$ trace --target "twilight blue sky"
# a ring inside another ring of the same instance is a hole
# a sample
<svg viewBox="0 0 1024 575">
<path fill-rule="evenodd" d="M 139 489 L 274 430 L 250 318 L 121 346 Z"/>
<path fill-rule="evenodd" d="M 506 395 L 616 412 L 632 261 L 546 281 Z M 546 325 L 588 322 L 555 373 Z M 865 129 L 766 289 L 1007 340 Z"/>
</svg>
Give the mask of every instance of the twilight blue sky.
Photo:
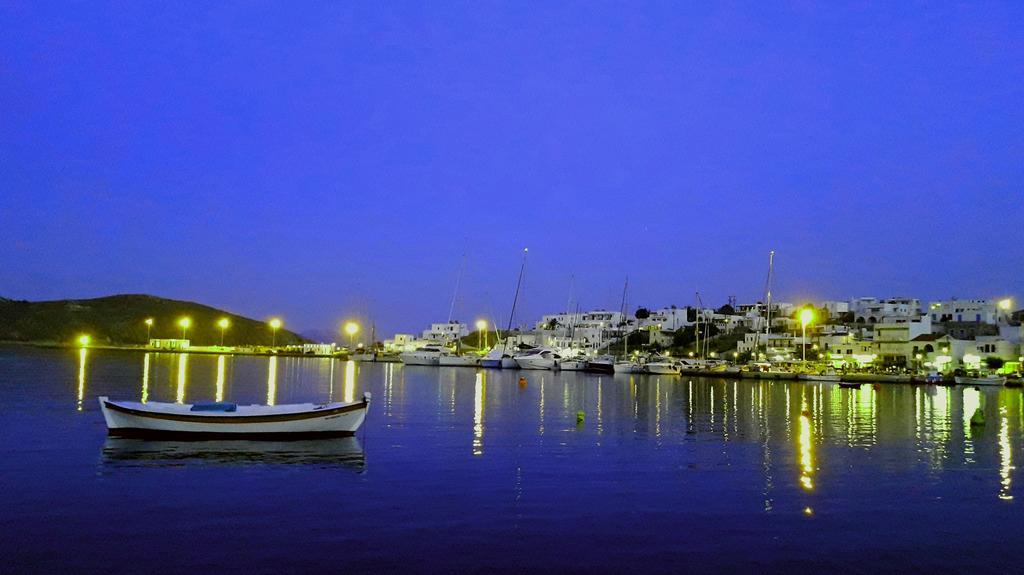
<svg viewBox="0 0 1024 575">
<path fill-rule="evenodd" d="M 522 318 L 565 308 L 572 274 L 581 306 L 619 308 L 623 278 L 629 274 L 633 305 L 691 304 L 698 289 L 708 304 L 756 299 L 762 291 L 769 249 L 777 250 L 777 298 L 786 299 L 908 295 L 923 297 L 1024 295 L 1024 3 L 821 3 L 393 2 L 130 2 L 109 4 L 7 1 L 0 10 L 0 296 L 43 299 L 141 292 L 199 301 L 257 317 L 280 314 L 293 329 L 332 328 L 349 315 L 371 316 L 381 331 L 417 329 L 430 320 L 445 320 L 462 254 L 466 264 L 457 317 L 507 316 L 523 246 L 531 248 Z"/>
</svg>

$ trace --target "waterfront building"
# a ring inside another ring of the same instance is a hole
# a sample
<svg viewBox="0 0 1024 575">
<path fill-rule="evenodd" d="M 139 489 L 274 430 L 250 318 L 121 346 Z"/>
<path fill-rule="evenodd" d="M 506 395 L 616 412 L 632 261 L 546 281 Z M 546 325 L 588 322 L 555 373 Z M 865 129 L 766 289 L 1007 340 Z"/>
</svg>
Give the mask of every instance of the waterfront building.
<svg viewBox="0 0 1024 575">
<path fill-rule="evenodd" d="M 396 333 L 392 338 L 384 340 L 383 345 L 386 352 L 397 352 L 414 351 L 420 347 L 423 342 L 419 341 L 413 334 Z"/>
<path fill-rule="evenodd" d="M 149 339 L 149 347 L 156 349 L 173 350 L 184 350 L 190 348 L 190 339 Z"/>
</svg>

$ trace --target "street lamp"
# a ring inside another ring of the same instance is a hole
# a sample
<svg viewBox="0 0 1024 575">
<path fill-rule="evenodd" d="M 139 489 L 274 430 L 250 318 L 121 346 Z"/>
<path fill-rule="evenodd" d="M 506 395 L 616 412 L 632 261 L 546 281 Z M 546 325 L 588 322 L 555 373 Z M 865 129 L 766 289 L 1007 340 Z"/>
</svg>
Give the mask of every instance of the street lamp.
<svg viewBox="0 0 1024 575">
<path fill-rule="evenodd" d="M 269 324 L 272 329 L 272 347 L 276 347 L 276 335 L 277 331 L 282 325 L 281 319 L 274 318 L 270 320 Z"/>
<path fill-rule="evenodd" d="M 356 323 L 351 321 L 345 323 L 344 329 L 345 333 L 349 336 L 350 342 L 350 351 L 354 345 L 354 338 L 355 334 L 359 332 L 359 325 Z"/>
<path fill-rule="evenodd" d="M 182 339 L 186 339 L 186 335 L 187 331 L 191 324 L 191 319 L 188 317 L 184 317 L 179 320 L 179 325 L 182 329 Z"/>
<path fill-rule="evenodd" d="M 151 329 L 154 323 L 154 322 L 153 318 L 147 318 L 144 322 L 147 327 L 147 344 L 151 337 Z"/>
<path fill-rule="evenodd" d="M 229 327 L 230 321 L 226 318 L 222 318 L 217 322 L 217 326 L 221 329 L 221 335 L 220 346 L 223 347 L 224 343 L 225 330 Z"/>
<path fill-rule="evenodd" d="M 79 336 L 77 341 L 81 347 L 87 347 L 91 341 L 91 336 L 83 334 Z"/>
<path fill-rule="evenodd" d="M 806 326 L 813 321 L 814 317 L 813 311 L 807 307 L 800 311 L 800 320 L 802 328 L 802 361 L 806 363 Z"/>
<path fill-rule="evenodd" d="M 483 350 L 486 346 L 486 333 L 487 323 L 484 319 L 479 319 L 476 323 L 476 327 L 480 334 L 478 337 L 478 347 Z M 479 344 L 483 341 L 483 345 Z"/>
</svg>

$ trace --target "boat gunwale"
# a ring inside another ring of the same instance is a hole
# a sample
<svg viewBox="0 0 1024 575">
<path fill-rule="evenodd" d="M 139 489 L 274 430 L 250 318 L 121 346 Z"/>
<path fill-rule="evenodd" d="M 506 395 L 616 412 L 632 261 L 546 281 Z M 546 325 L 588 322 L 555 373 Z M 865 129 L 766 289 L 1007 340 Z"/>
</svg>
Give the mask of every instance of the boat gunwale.
<svg viewBox="0 0 1024 575">
<path fill-rule="evenodd" d="M 199 415 L 179 414 L 141 410 L 123 406 L 106 399 L 102 403 L 104 408 L 133 416 L 154 419 L 195 423 L 234 424 L 244 424 L 297 421 L 309 419 L 323 418 L 368 408 L 369 401 L 364 398 L 362 402 L 352 403 L 329 409 L 277 414 L 245 415 Z"/>
</svg>

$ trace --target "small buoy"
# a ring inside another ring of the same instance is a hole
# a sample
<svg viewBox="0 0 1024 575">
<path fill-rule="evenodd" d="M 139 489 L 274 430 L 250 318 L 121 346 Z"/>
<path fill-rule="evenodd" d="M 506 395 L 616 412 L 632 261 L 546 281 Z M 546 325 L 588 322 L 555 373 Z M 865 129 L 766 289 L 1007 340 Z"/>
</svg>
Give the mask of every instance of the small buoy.
<svg viewBox="0 0 1024 575">
<path fill-rule="evenodd" d="M 584 423 L 585 419 L 585 412 L 583 411 L 577 411 L 576 415 L 576 419 L 577 425 L 581 425 Z"/>
<path fill-rule="evenodd" d="M 527 379 L 524 377 L 526 376 L 521 376 L 518 381 L 519 385 L 522 386 L 526 386 L 527 384 Z"/>
<path fill-rule="evenodd" d="M 985 420 L 984 413 L 981 408 L 978 408 L 972 416 L 970 420 L 970 426 L 980 426 L 985 424 Z"/>
</svg>

